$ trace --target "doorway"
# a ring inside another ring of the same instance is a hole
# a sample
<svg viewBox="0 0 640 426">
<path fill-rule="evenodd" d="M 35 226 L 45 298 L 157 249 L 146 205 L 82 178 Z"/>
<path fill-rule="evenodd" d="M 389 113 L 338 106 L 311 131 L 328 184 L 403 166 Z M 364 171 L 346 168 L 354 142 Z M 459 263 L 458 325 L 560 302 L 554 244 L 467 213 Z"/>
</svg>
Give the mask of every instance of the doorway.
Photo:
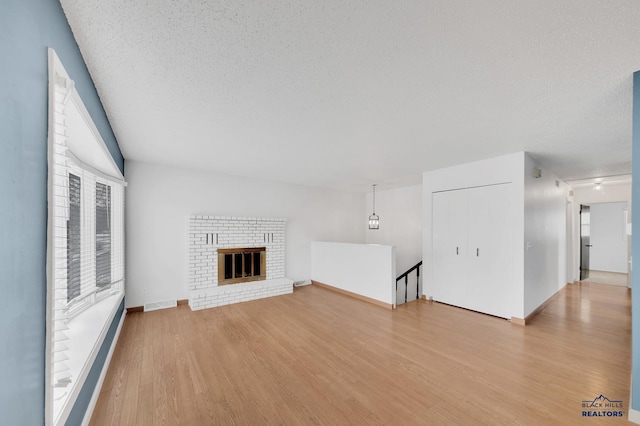
<svg viewBox="0 0 640 426">
<path fill-rule="evenodd" d="M 626 202 L 611 202 L 609 203 L 599 203 L 581 204 L 580 209 L 580 280 L 587 280 L 593 282 L 622 286 L 626 286 L 628 281 L 627 269 L 628 249 L 627 227 L 628 211 Z"/>
<path fill-rule="evenodd" d="M 585 280 L 589 277 L 590 267 L 590 249 L 592 246 L 590 243 L 590 205 L 581 205 L 580 208 L 580 281 Z"/>
</svg>

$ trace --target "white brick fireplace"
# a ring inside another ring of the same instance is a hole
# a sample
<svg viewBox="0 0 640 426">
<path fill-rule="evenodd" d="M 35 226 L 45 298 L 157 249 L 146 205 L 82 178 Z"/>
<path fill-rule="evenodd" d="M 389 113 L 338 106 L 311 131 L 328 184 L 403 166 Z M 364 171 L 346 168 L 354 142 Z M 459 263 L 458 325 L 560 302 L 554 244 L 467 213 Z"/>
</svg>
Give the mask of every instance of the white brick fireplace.
<svg viewBox="0 0 640 426">
<path fill-rule="evenodd" d="M 188 283 L 189 293 L 189 305 L 192 310 L 196 310 L 214 307 L 285 294 L 293 293 L 293 281 L 285 277 L 285 233 L 286 219 L 276 218 L 253 218 L 195 215 L 189 217 L 189 279 Z M 245 248 L 262 248 L 266 248 L 266 279 L 236 284 L 219 285 L 218 268 L 218 249 Z"/>
</svg>

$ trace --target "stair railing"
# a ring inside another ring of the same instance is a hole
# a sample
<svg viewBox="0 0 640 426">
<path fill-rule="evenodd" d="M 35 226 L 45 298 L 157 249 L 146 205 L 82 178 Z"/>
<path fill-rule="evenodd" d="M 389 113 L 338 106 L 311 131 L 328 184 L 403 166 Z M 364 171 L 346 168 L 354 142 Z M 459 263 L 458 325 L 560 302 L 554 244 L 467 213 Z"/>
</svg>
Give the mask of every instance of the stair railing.
<svg viewBox="0 0 640 426">
<path fill-rule="evenodd" d="M 396 282 L 396 294 L 398 289 L 398 282 L 404 278 L 405 290 L 405 304 L 407 301 L 408 276 L 416 269 L 416 299 L 419 299 L 419 288 L 420 268 L 422 264 L 422 260 L 401 275 L 397 277 Z"/>
</svg>

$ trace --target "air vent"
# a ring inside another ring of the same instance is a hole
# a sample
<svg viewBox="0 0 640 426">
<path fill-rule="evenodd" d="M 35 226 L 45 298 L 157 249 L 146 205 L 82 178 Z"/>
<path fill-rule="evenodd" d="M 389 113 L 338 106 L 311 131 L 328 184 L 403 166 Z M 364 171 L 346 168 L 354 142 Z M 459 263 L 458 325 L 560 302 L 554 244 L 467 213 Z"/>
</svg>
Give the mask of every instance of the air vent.
<svg viewBox="0 0 640 426">
<path fill-rule="evenodd" d="M 144 305 L 144 310 L 145 312 L 163 309 L 177 307 L 177 300 L 169 300 L 165 301 L 162 301 L 158 302 L 148 303 Z"/>
</svg>

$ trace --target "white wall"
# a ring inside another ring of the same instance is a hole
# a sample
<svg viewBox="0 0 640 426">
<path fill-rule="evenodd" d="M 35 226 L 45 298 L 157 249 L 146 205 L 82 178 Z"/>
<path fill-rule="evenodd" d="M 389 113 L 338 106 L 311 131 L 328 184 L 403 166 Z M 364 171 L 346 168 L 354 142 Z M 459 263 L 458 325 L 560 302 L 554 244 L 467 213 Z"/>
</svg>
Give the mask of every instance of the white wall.
<svg viewBox="0 0 640 426">
<path fill-rule="evenodd" d="M 274 183 L 226 175 L 127 161 L 126 176 L 128 183 L 126 201 L 126 307 L 137 306 L 156 301 L 187 299 L 188 217 L 192 214 L 202 214 L 253 217 L 277 217 L 288 218 L 286 233 L 286 276 L 296 281 L 310 279 L 310 241 L 315 240 L 364 243 L 368 216 L 363 216 L 365 195 L 286 184 Z"/>
<path fill-rule="evenodd" d="M 396 280 L 396 266 L 395 247 L 383 245 L 351 244 L 328 242 L 319 242 L 313 241 L 311 245 L 311 278 L 316 281 L 382 302 L 391 306 L 396 304 L 395 284 Z"/>
<path fill-rule="evenodd" d="M 627 209 L 627 202 L 621 203 L 594 203 L 590 205 L 590 229 L 591 233 L 590 240 L 590 269 L 595 270 L 623 273 L 627 273 L 627 249 L 626 222 L 625 213 Z"/>
<path fill-rule="evenodd" d="M 474 187 L 511 182 L 512 193 L 510 199 L 514 206 L 512 251 L 513 283 L 511 290 L 511 316 L 524 319 L 524 255 L 523 251 L 524 207 L 523 203 L 524 195 L 523 171 L 525 154 L 521 152 L 480 161 L 427 172 L 423 173 L 423 207 L 422 211 L 423 237 L 423 294 L 430 296 L 430 288 L 433 284 L 432 215 L 432 192 Z"/>
<path fill-rule="evenodd" d="M 628 217 L 631 221 L 631 211 L 632 207 L 631 200 L 631 183 L 607 184 L 605 183 L 600 191 L 594 191 L 592 185 L 585 186 L 581 186 L 573 188 L 574 194 L 572 198 L 573 214 L 573 225 L 570 240 L 572 247 L 572 254 L 571 269 L 572 273 L 570 281 L 579 281 L 580 253 L 580 234 L 579 225 L 580 225 L 579 214 L 580 204 L 587 204 L 615 202 L 626 202 L 629 210 Z M 628 250 L 628 256 L 630 256 L 630 250 Z"/>
<path fill-rule="evenodd" d="M 366 244 L 374 244 L 392 245 L 396 247 L 396 260 L 398 276 L 422 260 L 422 184 L 385 190 L 376 190 L 376 213 L 380 218 L 380 229 L 376 230 L 366 229 Z M 372 212 L 372 193 L 368 192 L 366 200 L 366 205 L 363 215 L 366 219 Z"/>
<path fill-rule="evenodd" d="M 423 220 L 424 294 L 430 295 L 429 288 L 433 280 L 432 257 L 432 192 L 511 182 L 512 192 L 510 199 L 514 206 L 512 253 L 513 274 L 511 292 L 511 317 L 524 318 L 565 285 L 567 269 L 566 263 L 567 243 L 567 206 L 567 186 L 559 181 L 556 188 L 556 176 L 548 170 L 543 169 L 534 159 L 523 152 L 423 173 Z M 533 178 L 532 172 L 534 167 L 542 168 L 542 178 Z"/>
<path fill-rule="evenodd" d="M 524 294 L 524 318 L 532 312 L 560 289 L 566 285 L 567 231 L 567 186 L 548 170 L 543 169 L 541 165 L 529 155 L 525 155 L 524 178 Z M 534 168 L 540 168 L 543 175 L 539 178 L 533 178 L 532 173 Z"/>
</svg>

